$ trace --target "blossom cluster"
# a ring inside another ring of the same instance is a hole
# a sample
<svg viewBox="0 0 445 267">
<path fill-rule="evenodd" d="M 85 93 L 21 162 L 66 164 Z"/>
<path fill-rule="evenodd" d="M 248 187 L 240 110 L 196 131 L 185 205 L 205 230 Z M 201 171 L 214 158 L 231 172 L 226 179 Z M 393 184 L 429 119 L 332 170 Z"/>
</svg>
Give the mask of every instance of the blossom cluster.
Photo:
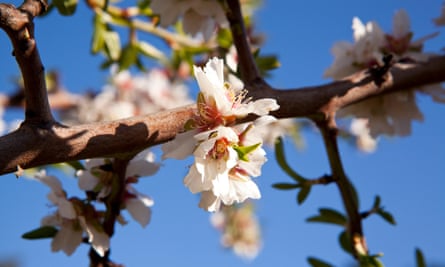
<svg viewBox="0 0 445 267">
<path fill-rule="evenodd" d="M 152 0 L 150 4 L 153 12 L 160 15 L 160 22 L 161 26 L 166 27 L 172 25 L 177 22 L 180 17 L 182 17 L 183 28 L 185 32 L 195 36 L 200 32 L 205 40 L 209 40 L 218 25 L 221 26 L 227 26 L 227 21 L 222 7 L 219 1 L 213 0 L 193 0 L 189 1 L 175 0 Z"/>
<path fill-rule="evenodd" d="M 119 178 L 113 171 L 113 161 L 105 159 L 86 160 L 85 168 L 77 170 L 78 187 L 86 192 L 86 198 L 68 197 L 59 180 L 54 176 L 47 175 L 43 169 L 33 177 L 51 188 L 48 198 L 52 204 L 57 210 L 51 215 L 44 217 L 41 221 L 41 225 L 54 227 L 57 231 L 51 242 L 52 251 L 56 252 L 61 250 L 68 255 L 72 254 L 83 241 L 84 235 L 99 256 L 103 257 L 109 249 L 110 243 L 110 237 L 102 226 L 104 220 L 105 212 L 98 209 L 95 203 L 99 204 L 104 202 L 117 188 L 112 184 Z M 128 211 L 131 217 L 144 228 L 149 222 L 151 217 L 151 208 L 154 203 L 151 198 L 137 191 L 133 186 L 140 177 L 152 175 L 157 172 L 159 165 L 154 162 L 154 154 L 147 150 L 140 153 L 130 161 L 126 169 L 125 178 L 125 189 L 121 203 L 121 209 Z M 120 223 L 126 223 L 121 213 L 118 218 Z"/>
<path fill-rule="evenodd" d="M 83 98 L 74 109 L 66 111 L 61 114 L 62 119 L 66 124 L 75 123 L 83 123 L 121 119 L 138 115 L 147 114 L 178 107 L 192 103 L 188 93 L 188 89 L 182 82 L 170 78 L 166 70 L 155 68 L 148 72 L 137 75 L 132 75 L 129 71 L 113 72 L 110 83 L 104 86 L 101 92 L 96 95 Z"/>
<path fill-rule="evenodd" d="M 335 58 L 333 64 L 325 71 L 324 76 L 339 80 L 360 70 L 383 65 L 383 59 L 385 55 L 392 55 L 395 62 L 411 62 L 415 63 L 424 62 L 435 54 L 422 52 L 424 42 L 437 34 L 432 34 L 413 41 L 413 33 L 410 28 L 410 20 L 408 15 L 404 10 L 400 10 L 395 13 L 393 21 L 393 28 L 391 33 L 385 33 L 376 22 L 362 23 L 358 17 L 353 18 L 352 24 L 354 43 L 344 42 L 337 42 L 331 50 Z M 423 116 L 416 103 L 415 90 L 404 90 L 404 91 L 378 96 L 347 107 L 339 112 L 338 116 L 353 116 L 364 120 L 354 125 L 353 133 L 358 134 L 358 141 L 364 150 L 371 151 L 375 148 L 375 142 L 369 140 L 383 134 L 405 136 L 411 133 L 411 121 L 423 121 Z M 431 96 L 434 101 L 445 102 L 445 90 L 439 83 L 418 88 L 412 88 Z M 358 125 L 369 128 L 357 131 Z M 409 63 L 401 65 L 409 67 Z"/>
<path fill-rule="evenodd" d="M 213 58 L 208 61 L 204 68 L 194 66 L 194 73 L 200 89 L 197 101 L 197 115 L 185 125 L 186 131 L 178 136 L 172 141 L 163 145 L 164 158 L 171 158 L 182 159 L 191 154 L 194 154 L 195 161 L 184 179 L 184 183 L 192 193 L 201 193 L 200 207 L 209 211 L 217 211 L 222 204 L 229 205 L 242 202 L 248 198 L 256 199 L 260 198 L 260 193 L 256 184 L 252 181 L 251 177 L 258 177 L 261 173 L 261 167 L 266 160 L 264 148 L 262 148 L 263 140 L 264 127 L 277 119 L 266 114 L 279 108 L 275 100 L 271 99 L 263 99 L 252 101 L 247 97 L 247 91 L 233 86 L 224 79 L 224 63 L 222 59 Z M 255 114 L 260 117 L 253 122 L 236 124 L 237 119 L 243 118 L 249 114 Z"/>
<path fill-rule="evenodd" d="M 256 258 L 262 246 L 261 238 L 260 225 L 255 215 L 254 209 L 252 204 L 247 202 L 241 205 L 223 206 L 220 211 L 212 214 L 211 219 L 212 225 L 222 233 L 221 240 L 222 245 L 227 248 L 232 248 L 236 255 L 249 260 Z"/>
</svg>

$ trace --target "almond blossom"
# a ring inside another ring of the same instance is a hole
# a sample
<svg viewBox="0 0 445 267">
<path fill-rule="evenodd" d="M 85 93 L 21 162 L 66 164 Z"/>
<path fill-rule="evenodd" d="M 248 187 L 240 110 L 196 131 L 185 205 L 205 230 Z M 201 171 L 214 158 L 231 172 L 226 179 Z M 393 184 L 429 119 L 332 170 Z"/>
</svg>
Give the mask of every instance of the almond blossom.
<svg viewBox="0 0 445 267">
<path fill-rule="evenodd" d="M 171 80 L 166 71 L 157 68 L 153 68 L 148 72 L 138 75 L 133 75 L 128 71 L 117 72 L 114 68 L 112 72 L 110 83 L 102 87 L 102 91 L 93 97 L 89 96 L 84 97 L 79 103 L 75 109 L 62 113 L 62 120 L 68 124 L 115 120 L 139 115 L 152 113 L 193 103 L 188 94 L 188 89 L 182 82 L 175 80 Z"/>
<path fill-rule="evenodd" d="M 325 71 L 324 76 L 339 80 L 358 71 L 383 64 L 383 55 L 391 54 L 395 61 L 402 60 L 416 62 L 422 62 L 429 59 L 433 54 L 422 52 L 423 44 L 426 40 L 435 36 L 437 34 L 432 34 L 415 41 L 412 40 L 413 34 L 410 29 L 410 20 L 405 10 L 399 10 L 394 15 L 392 32 L 385 34 L 375 22 L 362 23 L 358 18 L 353 18 L 354 43 L 342 42 L 335 44 L 332 50 L 335 58 L 333 64 Z M 354 104 L 339 111 L 338 115 L 342 117 L 351 115 L 357 118 L 367 119 L 370 137 L 374 138 L 380 134 L 405 136 L 410 134 L 412 120 L 423 121 L 423 116 L 416 103 L 416 95 L 414 90 L 406 90 L 383 95 Z M 445 98 L 445 89 L 439 84 L 416 88 L 420 92 L 431 96 L 433 100 L 443 102 Z M 411 65 L 404 63 L 401 67 L 408 67 Z"/>
<path fill-rule="evenodd" d="M 136 221 L 144 227 L 148 224 L 151 218 L 151 211 L 150 207 L 154 204 L 153 200 L 149 197 L 137 191 L 131 184 L 137 183 L 139 177 L 154 175 L 159 168 L 159 164 L 154 163 L 154 154 L 149 150 L 145 150 L 134 157 L 129 163 L 126 170 L 126 190 L 123 202 L 125 208 Z M 113 179 L 112 162 L 107 159 L 91 159 L 86 161 L 86 170 L 78 170 L 77 172 L 79 188 L 86 191 L 92 191 L 97 193 L 97 200 L 102 200 L 110 194 L 112 189 L 111 184 Z"/>
<path fill-rule="evenodd" d="M 261 175 L 261 167 L 266 160 L 265 151 L 261 148 L 263 141 L 264 126 L 277 120 L 270 116 L 265 116 L 271 111 L 280 108 L 274 99 L 263 99 L 252 101 L 246 97 L 247 91 L 235 87 L 225 80 L 223 60 L 214 58 L 208 61 L 204 68 L 194 67 L 195 74 L 200 90 L 197 102 L 197 115 L 184 126 L 188 131 L 178 135 L 174 140 L 163 145 L 163 159 L 168 157 L 182 159 L 193 153 L 195 161 L 184 180 L 184 184 L 189 188 L 192 193 L 201 193 L 200 207 L 209 211 L 217 211 L 222 203 L 226 205 L 243 202 L 248 198 L 257 199 L 261 196 L 258 188 L 251 178 Z M 260 116 L 255 122 L 235 125 L 237 119 L 247 116 L 249 114 L 255 114 Z"/>
<path fill-rule="evenodd" d="M 254 259 L 258 254 L 262 244 L 261 239 L 260 226 L 254 212 L 253 205 L 250 203 L 246 203 L 241 205 L 227 206 L 223 206 L 221 210 L 211 215 L 211 224 L 222 233 L 221 240 L 222 245 L 227 248 L 232 248 L 236 255 L 249 260 Z"/>
<path fill-rule="evenodd" d="M 82 242 L 84 232 L 87 234 L 89 242 L 97 253 L 99 255 L 103 257 L 109 249 L 109 237 L 104 231 L 98 220 L 99 216 L 92 205 L 85 204 L 76 198 L 67 199 L 66 194 L 60 182 L 56 177 L 47 175 L 44 170 L 36 174 L 34 178 L 51 187 L 51 191 L 48 195 L 48 199 L 57 207 L 57 211 L 52 215 L 47 216 L 43 218 L 41 224 L 45 226 L 53 226 L 59 228 L 51 243 L 52 252 L 63 251 L 70 256 Z"/>
<path fill-rule="evenodd" d="M 227 24 L 226 18 L 221 5 L 217 0 L 190 0 L 186 1 L 178 0 L 152 0 L 150 5 L 154 13 L 159 14 L 161 26 L 166 27 L 174 24 L 181 16 L 182 18 L 183 28 L 185 32 L 194 36 L 201 32 L 205 40 L 209 40 L 218 25 L 222 26 L 226 26 Z"/>
</svg>

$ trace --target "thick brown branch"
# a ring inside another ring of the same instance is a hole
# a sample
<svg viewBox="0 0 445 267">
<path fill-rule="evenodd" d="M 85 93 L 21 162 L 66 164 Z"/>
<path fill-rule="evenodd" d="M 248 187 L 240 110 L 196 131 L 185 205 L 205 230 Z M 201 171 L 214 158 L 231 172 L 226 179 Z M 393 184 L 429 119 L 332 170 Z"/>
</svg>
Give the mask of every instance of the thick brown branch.
<svg viewBox="0 0 445 267">
<path fill-rule="evenodd" d="M 45 80 L 44 69 L 39 54 L 34 37 L 34 31 L 33 18 L 44 12 L 47 7 L 46 1 L 42 0 L 26 0 L 21 7 L 17 8 L 11 5 L 0 4 L 0 26 L 8 35 L 13 46 L 13 53 L 21 70 L 24 82 L 26 107 L 25 113 L 26 123 L 45 125 L 50 125 L 54 120 L 51 113 L 47 97 L 47 92 Z"/>
<path fill-rule="evenodd" d="M 184 108 L 168 111 L 157 114 L 117 121 L 67 127 L 55 126 L 49 129 L 40 129 L 25 124 L 17 131 L 0 138 L 0 174 L 8 173 L 16 171 L 18 166 L 28 168 L 46 164 L 96 157 L 111 157 L 122 154 L 135 152 L 147 147 L 162 143 L 174 138 L 177 133 L 183 130 L 184 123 L 194 115 L 194 108 L 189 106 Z M 319 114 L 330 114 L 345 106 L 379 94 L 417 87 L 423 85 L 445 81 L 445 56 L 432 59 L 426 63 L 415 65 L 407 69 L 396 65 L 390 72 L 381 87 L 377 86 L 366 72 L 360 72 L 342 81 L 320 86 L 288 90 L 276 90 L 267 86 L 255 91 L 254 98 L 268 97 L 277 99 L 281 107 L 274 115 L 279 118 L 296 117 L 313 117 Z"/>
<path fill-rule="evenodd" d="M 413 64 L 395 64 L 386 75 L 384 80 L 380 86 L 376 84 L 373 78 L 368 71 L 361 71 L 342 80 L 324 85 L 318 86 L 284 90 L 278 90 L 262 85 L 264 90 L 257 90 L 250 96 L 256 98 L 272 97 L 276 99 L 280 105 L 280 109 L 273 114 L 279 118 L 300 116 L 303 117 L 311 117 L 321 112 L 332 117 L 339 109 L 371 97 L 401 90 L 417 89 L 422 86 L 429 84 L 439 83 L 445 81 L 445 56 L 432 57 L 428 62 Z"/>
<path fill-rule="evenodd" d="M 37 128 L 24 124 L 16 131 L 0 138 L 0 174 L 15 172 L 18 166 L 28 168 L 42 165 L 96 157 L 125 157 L 130 154 L 136 153 L 147 147 L 168 141 L 174 137 L 176 133 L 181 132 L 186 121 L 193 116 L 194 110 L 193 105 L 179 109 L 172 110 L 150 115 L 109 122 L 81 125 L 70 127 L 55 125 L 48 129 Z"/>
</svg>

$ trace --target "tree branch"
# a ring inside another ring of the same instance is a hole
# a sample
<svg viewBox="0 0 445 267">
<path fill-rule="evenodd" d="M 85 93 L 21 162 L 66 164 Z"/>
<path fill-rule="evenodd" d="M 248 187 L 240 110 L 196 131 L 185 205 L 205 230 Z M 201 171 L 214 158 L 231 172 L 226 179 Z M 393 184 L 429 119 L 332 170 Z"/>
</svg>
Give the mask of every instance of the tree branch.
<svg viewBox="0 0 445 267">
<path fill-rule="evenodd" d="M 250 87 L 250 86 L 258 83 L 265 84 L 265 83 L 261 76 L 250 49 L 250 46 L 247 39 L 248 34 L 246 32 L 242 14 L 240 4 L 238 0 L 227 0 L 226 3 L 227 5 L 225 9 L 226 11 L 226 16 L 229 22 L 233 40 L 233 42 L 236 48 L 237 52 L 241 77 L 246 87 Z M 256 87 L 254 87 L 249 91 L 259 89 Z"/>
<path fill-rule="evenodd" d="M 110 122 L 81 125 L 71 127 L 53 126 L 47 129 L 37 129 L 31 126 L 24 124 L 16 131 L 0 138 L 0 174 L 15 172 L 18 166 L 22 168 L 29 168 L 47 164 L 97 157 L 109 157 L 139 151 L 145 148 L 165 142 L 174 138 L 178 132 L 183 131 L 183 126 L 194 114 L 194 105 L 155 114 Z M 256 90 L 253 96 L 257 98 L 267 97 L 276 99 L 280 105 L 280 109 L 272 114 L 278 118 L 301 117 L 313 117 L 319 115 L 334 114 L 338 109 L 365 99 L 381 94 L 418 87 L 423 85 L 445 81 L 445 56 L 430 59 L 424 63 L 411 65 L 408 69 L 406 64 L 393 67 L 380 87 L 375 84 L 366 70 L 350 76 L 342 81 L 318 86 L 287 90 L 279 90 L 267 87 Z"/>
<path fill-rule="evenodd" d="M 34 29 L 33 18 L 46 11 L 47 5 L 46 0 L 26 0 L 18 9 L 13 6 L 5 4 L 0 4 L 0 26 L 8 35 L 13 46 L 13 53 L 21 70 L 25 88 L 25 99 L 26 103 L 25 116 L 25 123 L 29 123 L 38 125 L 42 127 L 49 127 L 54 121 L 49 105 L 47 95 L 47 90 L 45 81 L 44 68 L 41 61 L 34 36 Z"/>
</svg>

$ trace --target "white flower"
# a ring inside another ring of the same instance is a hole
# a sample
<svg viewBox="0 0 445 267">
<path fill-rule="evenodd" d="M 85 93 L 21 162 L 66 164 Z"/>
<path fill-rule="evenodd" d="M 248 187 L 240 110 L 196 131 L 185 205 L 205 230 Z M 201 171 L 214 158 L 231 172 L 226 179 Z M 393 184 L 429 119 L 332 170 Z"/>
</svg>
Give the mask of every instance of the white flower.
<svg viewBox="0 0 445 267">
<path fill-rule="evenodd" d="M 418 62 L 427 60 L 432 55 L 422 52 L 423 43 L 436 35 L 434 34 L 422 38 L 416 41 L 412 41 L 413 34 L 410 28 L 410 20 L 405 10 L 398 10 L 394 16 L 392 33 L 384 34 L 376 22 L 369 22 L 365 25 L 357 18 L 353 18 L 354 43 L 352 44 L 342 42 L 334 45 L 333 51 L 335 58 L 333 65 L 325 71 L 325 76 L 340 79 L 357 71 L 366 69 L 373 66 L 382 64 L 382 58 L 384 54 L 390 54 L 394 56 L 394 60 L 409 59 Z M 339 117 L 351 115 L 357 118 L 368 119 L 369 134 L 373 138 L 381 134 L 405 136 L 411 133 L 411 124 L 414 119 L 420 121 L 424 118 L 417 106 L 414 92 L 405 90 L 375 97 L 352 105 L 345 108 L 338 113 Z M 424 93 L 431 95 L 435 101 L 444 100 L 445 90 L 440 86 L 431 86 L 424 88 L 411 88 L 419 89 Z"/>
<path fill-rule="evenodd" d="M 111 168 L 112 163 L 105 159 L 99 158 L 94 159 L 86 159 L 85 164 L 86 170 L 78 170 L 76 174 L 78 181 L 79 188 L 86 191 L 94 191 L 99 193 L 97 198 L 101 199 L 107 196 L 111 191 L 111 183 L 113 178 L 113 174 L 112 170 L 106 168 Z M 159 168 L 159 164 L 155 163 L 154 155 L 148 148 L 134 157 L 129 163 L 126 170 L 126 178 L 135 178 L 139 177 L 150 176 L 157 172 Z"/>
<path fill-rule="evenodd" d="M 104 256 L 109 247 L 109 237 L 103 230 L 100 224 L 98 223 L 97 218 L 93 217 L 96 213 L 93 207 L 89 205 L 80 204 L 78 199 L 73 201 L 77 202 L 77 209 L 74 208 L 74 204 L 70 201 L 66 199 L 66 193 L 64 192 L 60 182 L 56 177 L 46 175 L 46 172 L 43 170 L 35 175 L 36 179 L 49 186 L 52 190 L 48 197 L 52 203 L 56 205 L 58 209 L 54 215 L 45 217 L 42 221 L 42 225 L 51 225 L 59 228 L 51 243 L 52 251 L 64 251 L 67 255 L 71 255 L 80 244 L 82 240 L 82 233 L 86 232 L 93 247 L 100 256 Z"/>
<path fill-rule="evenodd" d="M 254 259 L 258 254 L 261 247 L 261 239 L 260 226 L 255 215 L 251 203 L 232 206 L 223 206 L 220 211 L 212 214 L 210 219 L 213 226 L 222 232 L 221 243 L 224 247 L 231 248 L 240 257 L 250 260 Z"/>
<path fill-rule="evenodd" d="M 79 224 L 77 220 L 62 220 L 59 216 L 53 215 L 49 215 L 51 216 L 44 217 L 41 222 L 41 225 L 46 226 L 52 226 L 59 227 L 57 234 L 53 238 L 51 245 L 51 249 L 53 252 L 57 252 L 61 250 L 67 255 L 70 256 L 77 248 L 81 244 L 83 236 L 83 231 Z"/>
<path fill-rule="evenodd" d="M 153 0 L 151 3 L 151 7 L 154 13 L 156 13 L 160 15 L 161 26 L 166 27 L 172 25 L 182 16 L 184 31 L 192 35 L 196 35 L 201 32 L 205 40 L 209 40 L 217 25 L 226 26 L 227 23 L 224 12 L 219 2 L 215 0 L 190 0 L 186 1 L 178 0 Z"/>
<path fill-rule="evenodd" d="M 188 95 L 188 89 L 182 82 L 175 80 L 173 81 L 168 77 L 167 72 L 161 69 L 154 68 L 148 72 L 138 75 L 133 76 L 127 71 L 116 72 L 116 69 L 112 69 L 110 83 L 104 86 L 101 92 L 94 96 L 84 97 L 78 104 L 77 109 L 70 112 L 62 113 L 62 118 L 65 123 L 84 123 L 127 118 L 141 114 L 147 114 L 186 105 L 193 102 Z"/>
<path fill-rule="evenodd" d="M 222 59 L 214 58 L 209 60 L 204 68 L 194 67 L 194 71 L 200 90 L 200 94 L 198 97 L 198 127 L 202 129 L 211 129 L 218 125 L 228 125 L 234 122 L 236 118 L 241 118 L 246 116 L 251 113 L 262 116 L 267 114 L 271 111 L 276 110 L 280 108 L 274 99 L 266 98 L 254 101 L 250 101 L 245 98 L 247 92 L 234 87 L 224 80 L 224 64 Z"/>
<path fill-rule="evenodd" d="M 267 123 L 271 122 L 273 117 L 268 116 L 265 118 L 261 118 L 253 123 L 247 123 L 233 127 L 226 127 L 220 126 L 212 130 L 198 134 L 194 137 L 199 141 L 194 153 L 195 162 L 191 167 L 189 172 L 184 181 L 185 185 L 189 188 L 192 193 L 202 192 L 199 206 L 208 211 L 217 211 L 222 203 L 226 205 L 230 205 L 243 202 L 247 199 L 257 199 L 261 197 L 260 191 L 251 178 L 261 175 L 261 167 L 266 161 L 265 152 L 261 147 L 261 135 Z"/>
</svg>

